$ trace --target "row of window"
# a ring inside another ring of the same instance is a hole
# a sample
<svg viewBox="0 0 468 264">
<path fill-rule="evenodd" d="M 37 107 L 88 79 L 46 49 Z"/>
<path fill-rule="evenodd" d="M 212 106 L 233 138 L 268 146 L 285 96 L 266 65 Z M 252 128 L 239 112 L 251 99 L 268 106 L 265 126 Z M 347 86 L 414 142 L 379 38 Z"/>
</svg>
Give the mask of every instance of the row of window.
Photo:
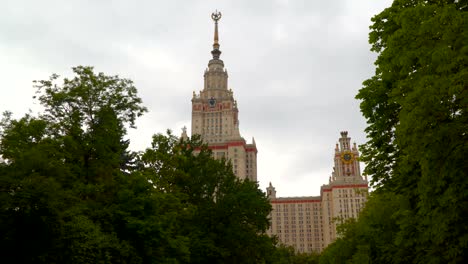
<svg viewBox="0 0 468 264">
<path fill-rule="evenodd" d="M 306 232 L 307 237 L 311 237 L 313 233 L 315 237 L 316 236 L 319 236 L 321 233 L 318 228 L 316 225 L 314 229 L 314 232 L 312 232 L 312 229 L 299 229 L 299 232 L 296 232 L 296 229 L 290 229 L 292 230 L 286 229 L 283 231 L 284 234 L 288 234 L 290 233 L 294 235 L 295 233 L 299 233 L 302 238 Z M 277 233 L 281 234 L 282 233 L 282 231 L 281 227 L 278 227 L 277 232 Z"/>
</svg>

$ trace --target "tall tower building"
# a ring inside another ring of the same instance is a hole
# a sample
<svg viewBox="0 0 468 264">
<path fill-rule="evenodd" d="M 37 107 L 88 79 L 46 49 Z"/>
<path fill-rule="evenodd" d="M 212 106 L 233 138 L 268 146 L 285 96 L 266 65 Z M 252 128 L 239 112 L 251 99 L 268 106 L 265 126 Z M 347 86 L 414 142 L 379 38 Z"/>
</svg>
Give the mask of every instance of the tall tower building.
<svg viewBox="0 0 468 264">
<path fill-rule="evenodd" d="M 347 132 L 341 132 L 341 136 L 336 145 L 334 155 L 334 167 L 328 184 L 321 186 L 321 196 L 281 197 L 276 197 L 276 190 L 271 183 L 267 189 L 267 194 L 270 200 L 273 209 L 271 213 L 271 225 L 269 230 L 269 234 L 277 236 L 282 243 L 293 246 L 299 252 L 321 251 L 336 239 L 336 226 L 344 220 L 348 218 L 357 218 L 367 199 L 368 185 L 367 178 L 361 176 L 360 171 L 358 158 L 359 154 L 356 144 L 351 145 Z"/>
<path fill-rule="evenodd" d="M 360 172 L 359 157 L 359 153 L 355 142 L 351 147 L 351 139 L 348 135 L 348 131 L 343 131 L 335 148 L 334 159 L 334 166 L 332 174 L 329 179 L 329 183 L 321 187 L 321 191 L 323 214 L 323 227 L 324 225 L 323 236 L 325 245 L 329 244 L 335 240 L 337 236 L 336 231 L 336 226 L 344 220 L 348 218 L 356 218 L 367 200 L 368 188 L 368 183 L 367 176 L 362 177 Z"/>
<path fill-rule="evenodd" d="M 191 132 L 192 136 L 198 134 L 213 152 L 214 158 L 220 158 L 224 157 L 231 160 L 234 172 L 239 178 L 243 179 L 247 178 L 253 181 L 257 181 L 257 150 L 254 138 L 251 144 L 247 144 L 246 140 L 240 135 L 237 102 L 234 98 L 233 90 L 228 88 L 228 75 L 227 71 L 224 67 L 224 63 L 220 58 L 221 53 L 220 49 L 218 29 L 218 23 L 221 17 L 221 12 L 216 12 L 211 15 L 214 22 L 214 37 L 213 50 L 211 51 L 212 57 L 209 61 L 208 66 L 204 73 L 204 83 L 203 90 L 198 93 L 193 92 L 192 103 L 192 117 Z"/>
</svg>

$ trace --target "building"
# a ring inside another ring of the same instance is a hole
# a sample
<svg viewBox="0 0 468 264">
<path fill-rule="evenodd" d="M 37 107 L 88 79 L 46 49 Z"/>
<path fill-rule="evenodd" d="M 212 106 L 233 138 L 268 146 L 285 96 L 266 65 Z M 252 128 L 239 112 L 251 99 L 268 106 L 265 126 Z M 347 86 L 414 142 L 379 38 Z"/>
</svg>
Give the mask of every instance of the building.
<svg viewBox="0 0 468 264">
<path fill-rule="evenodd" d="M 329 183 L 321 187 L 320 196 L 300 197 L 276 197 L 276 191 L 271 182 L 267 190 L 267 194 L 270 199 L 273 209 L 271 213 L 271 226 L 269 230 L 269 235 L 276 235 L 283 244 L 290 245 L 294 247 L 298 252 L 321 252 L 324 248 L 335 240 L 337 236 L 336 231 L 336 225 L 348 218 L 356 218 L 367 200 L 368 184 L 367 178 L 361 176 L 358 158 L 359 158 L 359 153 L 355 143 L 351 146 L 350 139 L 347 132 L 341 132 L 341 136 L 339 139 L 339 144 L 336 144 L 334 156 L 334 166 L 332 174 L 329 179 Z"/>
<path fill-rule="evenodd" d="M 270 235 L 277 235 L 282 243 L 293 246 L 300 252 L 322 251 L 325 247 L 336 239 L 336 224 L 345 219 L 357 216 L 367 198 L 368 185 L 367 178 L 363 178 L 360 173 L 359 162 L 359 153 L 355 144 L 351 145 L 347 132 L 341 132 L 341 137 L 335 149 L 334 161 L 335 165 L 328 184 L 321 186 L 321 196 L 311 197 L 276 197 L 276 192 L 271 183 L 267 189 L 267 193 L 273 208 L 271 215 L 271 226 L 268 231 Z M 225 158 L 231 160 L 234 172 L 239 178 L 257 181 L 257 149 L 254 138 L 250 144 L 240 135 L 237 103 L 232 90 L 228 88 L 228 74 L 220 57 L 221 53 L 220 49 L 218 30 L 218 23 L 221 17 L 221 13 L 217 12 L 212 14 L 215 26 L 212 56 L 204 73 L 204 87 L 199 93 L 193 92 L 192 100 L 192 112 L 191 135 L 199 135 L 212 151 L 215 158 Z M 182 137 L 188 137 L 184 127 Z"/>
<path fill-rule="evenodd" d="M 216 12 L 211 15 L 215 25 L 213 50 L 211 51 L 212 59 L 208 61 L 208 66 L 204 73 L 204 83 L 203 90 L 197 93 L 194 90 L 192 100 L 192 113 L 191 136 L 198 134 L 213 152 L 214 158 L 226 158 L 231 160 L 234 172 L 239 178 L 243 179 L 247 178 L 253 181 L 257 181 L 257 149 L 254 138 L 251 144 L 247 144 L 246 140 L 240 135 L 238 114 L 239 112 L 235 98 L 232 89 L 228 89 L 228 74 L 224 67 L 224 63 L 220 58 L 221 54 L 218 33 L 218 22 L 221 17 L 221 13 Z M 184 129 L 183 137 L 186 132 Z"/>
</svg>

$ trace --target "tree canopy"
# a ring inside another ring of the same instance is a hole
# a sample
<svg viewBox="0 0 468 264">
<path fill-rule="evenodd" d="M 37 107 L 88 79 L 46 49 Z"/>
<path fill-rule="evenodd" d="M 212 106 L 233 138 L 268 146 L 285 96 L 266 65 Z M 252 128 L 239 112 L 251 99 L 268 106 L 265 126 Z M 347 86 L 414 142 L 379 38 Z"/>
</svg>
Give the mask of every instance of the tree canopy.
<svg viewBox="0 0 468 264">
<path fill-rule="evenodd" d="M 329 248 L 327 254 L 349 242 L 348 246 L 354 247 L 353 253 L 343 259 L 350 261 L 366 250 L 367 262 L 390 263 L 464 263 L 468 258 L 468 228 L 466 224 L 468 212 L 468 174 L 468 164 L 465 159 L 468 154 L 468 7 L 466 1 L 395 0 L 392 5 L 374 17 L 369 40 L 372 45 L 372 50 L 378 53 L 375 75 L 364 83 L 356 98 L 361 100 L 361 110 L 368 123 L 366 130 L 369 141 L 361 147 L 362 159 L 366 164 L 365 173 L 371 176 L 376 193 L 356 224 L 348 224 L 342 238 Z M 383 212 L 387 212 L 385 218 L 378 217 Z M 372 205 L 378 202 L 382 207 Z M 368 243 L 376 239 L 375 243 Z"/>
<path fill-rule="evenodd" d="M 0 122 L 0 193 L 0 244 L 2 261 L 28 263 L 271 263 L 276 241 L 264 234 L 269 224 L 268 217 L 271 207 L 264 193 L 258 189 L 257 183 L 236 178 L 227 160 L 215 160 L 207 147 L 196 137 L 182 142 L 170 133 L 154 135 L 152 146 L 142 153 L 128 151 L 129 141 L 124 139 L 127 129 L 134 126 L 136 118 L 146 111 L 131 80 L 94 72 L 92 67 L 73 67 L 75 77 L 59 83 L 59 76 L 53 75 L 49 80 L 37 81 L 38 99 L 45 111 L 37 117 L 29 114 L 19 119 L 13 119 L 11 113 L 5 113 Z"/>
</svg>

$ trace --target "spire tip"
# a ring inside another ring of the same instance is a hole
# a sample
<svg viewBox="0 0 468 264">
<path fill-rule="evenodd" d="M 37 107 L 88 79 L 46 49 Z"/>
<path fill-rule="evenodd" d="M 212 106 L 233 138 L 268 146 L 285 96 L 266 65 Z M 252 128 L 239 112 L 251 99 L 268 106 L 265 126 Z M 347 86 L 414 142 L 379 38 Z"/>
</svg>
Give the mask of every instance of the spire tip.
<svg viewBox="0 0 468 264">
<path fill-rule="evenodd" d="M 214 41 L 212 55 L 213 55 L 213 59 L 219 59 L 221 52 L 219 49 L 220 45 L 219 45 L 218 26 L 218 22 L 221 18 L 222 16 L 221 12 L 220 12 L 216 10 L 216 11 L 211 14 L 211 17 L 215 23 Z"/>
</svg>

